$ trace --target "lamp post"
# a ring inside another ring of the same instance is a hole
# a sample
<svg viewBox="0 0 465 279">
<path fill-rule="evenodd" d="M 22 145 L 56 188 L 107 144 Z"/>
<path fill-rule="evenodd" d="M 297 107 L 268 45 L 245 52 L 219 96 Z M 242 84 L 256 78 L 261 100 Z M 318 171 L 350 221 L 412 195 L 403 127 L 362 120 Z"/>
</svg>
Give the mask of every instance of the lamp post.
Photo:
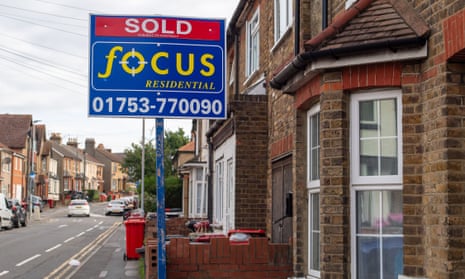
<svg viewBox="0 0 465 279">
<path fill-rule="evenodd" d="M 41 122 L 41 120 L 36 120 L 32 121 L 32 126 L 31 145 L 31 149 L 30 156 L 31 154 L 30 163 L 30 168 L 28 188 L 29 188 L 29 218 L 31 218 L 32 214 L 33 201 L 32 197 L 34 185 L 35 173 L 34 171 L 35 169 L 34 159 L 36 150 L 35 143 L 35 124 Z"/>
</svg>

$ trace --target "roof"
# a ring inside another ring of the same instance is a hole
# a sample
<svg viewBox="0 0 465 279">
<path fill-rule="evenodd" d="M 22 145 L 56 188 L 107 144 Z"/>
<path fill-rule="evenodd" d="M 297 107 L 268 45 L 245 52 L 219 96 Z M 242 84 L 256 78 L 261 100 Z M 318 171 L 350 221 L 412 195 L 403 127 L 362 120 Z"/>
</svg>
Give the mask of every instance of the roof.
<svg viewBox="0 0 465 279">
<path fill-rule="evenodd" d="M 400 0 L 361 0 L 356 3 L 340 16 L 326 29 L 315 37 L 305 42 L 305 48 L 309 51 L 320 51 L 334 49 L 354 47 L 359 47 L 362 45 L 386 44 L 388 42 L 426 37 L 429 33 L 429 29 L 425 22 L 417 14 L 415 10 L 404 1 Z"/>
<path fill-rule="evenodd" d="M 99 144 L 98 148 L 95 149 L 95 151 L 99 153 L 103 156 L 105 157 L 112 162 L 121 163 L 123 163 L 124 157 L 116 153 L 112 153 L 112 152 L 104 148 L 103 144 Z"/>
<path fill-rule="evenodd" d="M 317 35 L 304 43 L 305 52 L 298 55 L 289 63 L 279 70 L 270 83 L 273 88 L 281 89 L 291 77 L 303 70 L 314 60 L 323 57 L 330 57 L 348 56 L 363 52 L 373 51 L 383 49 L 390 49 L 394 51 L 398 49 L 416 47 L 425 45 L 430 33 L 430 29 L 426 23 L 409 3 L 403 0 L 359 0 L 335 19 L 329 26 Z"/>
<path fill-rule="evenodd" d="M 0 142 L 13 149 L 22 149 L 26 148 L 26 144 L 28 137 L 28 133 L 32 124 L 32 115 L 24 115 L 4 114 L 0 114 Z"/>
<path fill-rule="evenodd" d="M 195 142 L 193 141 L 191 141 L 185 145 L 180 147 L 177 151 L 180 152 L 194 152 L 195 150 Z"/>
</svg>

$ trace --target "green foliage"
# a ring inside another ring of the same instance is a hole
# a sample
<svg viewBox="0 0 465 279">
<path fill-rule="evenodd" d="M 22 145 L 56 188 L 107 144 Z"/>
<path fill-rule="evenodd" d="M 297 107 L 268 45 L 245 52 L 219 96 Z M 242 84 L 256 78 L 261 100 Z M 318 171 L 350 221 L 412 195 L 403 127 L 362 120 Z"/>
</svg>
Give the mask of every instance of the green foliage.
<svg viewBox="0 0 465 279">
<path fill-rule="evenodd" d="M 89 198 L 89 201 L 95 201 L 99 200 L 99 192 L 97 190 L 91 189 L 89 190 L 87 190 L 87 194 Z"/>
<path fill-rule="evenodd" d="M 182 207 L 182 181 L 178 178 L 176 170 L 173 167 L 173 159 L 178 149 L 189 142 L 189 138 L 184 133 L 183 129 L 179 128 L 176 132 L 169 131 L 165 131 L 164 140 L 164 163 L 165 185 L 165 207 L 178 208 Z M 156 212 L 156 196 L 157 192 L 156 173 L 156 146 L 154 141 L 145 143 L 145 167 L 144 188 L 145 192 L 144 207 L 144 212 Z M 136 144 L 132 143 L 130 149 L 125 150 L 125 159 L 122 165 L 127 171 L 130 181 L 141 181 L 142 144 Z M 137 188 L 140 194 L 141 187 Z"/>
<path fill-rule="evenodd" d="M 127 172 L 130 181 L 141 181 L 141 172 L 142 164 L 141 166 L 142 156 L 142 144 L 138 145 L 134 143 L 131 144 L 131 149 L 125 149 L 125 158 L 122 164 L 122 168 L 127 170 Z M 156 148 L 152 140 L 145 143 L 145 158 L 144 172 L 146 176 L 156 176 Z"/>
<path fill-rule="evenodd" d="M 170 176 L 165 179 L 165 207 L 168 208 L 182 208 L 182 180 L 180 179 L 176 176 Z"/>
</svg>

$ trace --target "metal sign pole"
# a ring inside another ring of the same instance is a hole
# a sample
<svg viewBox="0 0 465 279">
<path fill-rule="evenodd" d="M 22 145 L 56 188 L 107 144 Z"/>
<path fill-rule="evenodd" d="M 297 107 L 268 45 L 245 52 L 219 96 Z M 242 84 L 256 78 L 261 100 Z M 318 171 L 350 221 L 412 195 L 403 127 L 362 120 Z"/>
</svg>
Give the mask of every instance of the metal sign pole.
<svg viewBox="0 0 465 279">
<path fill-rule="evenodd" d="M 157 179 L 157 221 L 158 229 L 157 227 L 158 243 L 157 255 L 158 257 L 158 279 L 166 279 L 166 245 L 165 241 L 166 237 L 165 208 L 165 198 L 164 175 L 164 118 L 156 118 L 156 157 Z"/>
</svg>

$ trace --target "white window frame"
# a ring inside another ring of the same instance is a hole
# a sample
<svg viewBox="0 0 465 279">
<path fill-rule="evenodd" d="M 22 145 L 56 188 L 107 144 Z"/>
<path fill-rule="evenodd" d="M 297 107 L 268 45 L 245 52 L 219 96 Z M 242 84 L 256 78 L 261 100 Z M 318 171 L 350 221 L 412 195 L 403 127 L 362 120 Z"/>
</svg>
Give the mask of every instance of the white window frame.
<svg viewBox="0 0 465 279">
<path fill-rule="evenodd" d="M 349 9 L 352 5 L 358 1 L 359 0 L 346 0 L 345 5 L 345 9 Z"/>
<path fill-rule="evenodd" d="M 352 246 L 351 253 L 351 258 L 353 259 L 351 263 L 351 273 L 356 277 L 358 273 L 357 266 L 358 265 L 357 258 L 357 236 L 358 238 L 357 229 L 357 201 L 356 199 L 358 191 L 402 191 L 402 185 L 383 185 L 369 186 L 366 185 L 362 186 L 351 186 L 351 207 L 350 212 L 354 212 L 351 215 L 351 248 Z M 404 237 L 402 233 L 397 235 L 389 235 L 392 237 Z"/>
<path fill-rule="evenodd" d="M 206 173 L 207 169 L 204 167 L 198 167 L 193 169 L 192 174 L 190 177 L 190 188 L 189 193 L 190 191 L 189 204 L 189 216 L 195 218 L 203 218 L 207 216 L 208 207 L 207 209 L 208 194 L 206 188 L 207 183 L 206 182 Z M 200 192 L 200 197 L 198 196 Z"/>
<path fill-rule="evenodd" d="M 318 179 L 312 179 L 312 158 L 313 153 L 316 149 L 312 147 L 312 133 L 314 130 L 312 124 L 312 118 L 316 115 L 320 113 L 320 106 L 319 104 L 312 107 L 307 113 L 307 181 L 308 203 L 308 259 L 307 267 L 308 273 L 308 278 L 320 278 L 320 270 L 315 270 L 311 268 L 312 259 L 314 255 L 312 254 L 313 248 L 312 250 L 313 242 L 312 233 L 314 232 L 312 216 L 313 201 L 312 196 L 320 193 L 320 178 L 318 174 Z M 316 147 L 319 155 L 320 153 L 320 141 Z M 318 122 L 318 133 L 320 135 L 321 128 Z M 320 137 L 318 134 L 318 139 L 318 141 Z M 319 160 L 317 164 L 320 164 Z M 321 168 L 318 166 L 318 170 Z M 320 254 L 321 256 L 321 252 L 319 248 Z"/>
<path fill-rule="evenodd" d="M 260 49 L 259 26 L 260 26 L 259 13 L 259 9 L 257 9 L 252 17 L 246 24 L 246 34 L 247 32 L 246 41 L 246 77 L 250 76 L 257 71 L 259 67 Z"/>
<path fill-rule="evenodd" d="M 213 213 L 214 223 L 221 224 L 223 223 L 224 213 L 223 215 L 224 204 L 224 200 L 225 178 L 224 174 L 225 168 L 225 163 L 223 159 L 221 159 L 216 162 L 215 171 L 215 176 L 214 199 L 214 206 Z"/>
<path fill-rule="evenodd" d="M 274 0 L 274 37 L 275 43 L 279 41 L 290 28 L 292 26 L 293 14 L 293 0 Z"/>
<path fill-rule="evenodd" d="M 357 274 L 357 213 L 357 191 L 395 191 L 402 190 L 402 178 L 403 174 L 402 157 L 402 100 L 400 90 L 384 90 L 378 91 L 360 92 L 351 96 L 351 118 L 350 122 L 351 126 L 350 138 L 351 152 L 351 193 L 350 212 L 354 212 L 351 215 L 351 259 L 352 257 L 351 270 L 351 274 Z M 396 109 L 397 117 L 396 121 L 397 129 L 397 149 L 398 170 L 397 175 L 361 176 L 360 173 L 360 148 L 359 144 L 360 140 L 359 105 L 359 101 L 372 100 L 394 99 L 396 99 Z M 392 236 L 396 237 L 404 237 L 400 234 Z"/>
<path fill-rule="evenodd" d="M 389 183 L 400 184 L 402 181 L 402 128 L 402 109 L 401 94 L 399 90 L 388 90 L 373 94 L 367 93 L 353 94 L 351 97 L 351 155 L 351 176 L 352 184 L 358 185 L 361 184 L 372 184 L 370 185 L 381 183 L 385 184 Z M 391 99 L 396 98 L 397 118 L 397 144 L 398 174 L 396 175 L 360 176 L 360 148 L 359 144 L 360 134 L 358 119 L 359 121 L 359 102 L 367 100 L 376 100 Z"/>
</svg>

